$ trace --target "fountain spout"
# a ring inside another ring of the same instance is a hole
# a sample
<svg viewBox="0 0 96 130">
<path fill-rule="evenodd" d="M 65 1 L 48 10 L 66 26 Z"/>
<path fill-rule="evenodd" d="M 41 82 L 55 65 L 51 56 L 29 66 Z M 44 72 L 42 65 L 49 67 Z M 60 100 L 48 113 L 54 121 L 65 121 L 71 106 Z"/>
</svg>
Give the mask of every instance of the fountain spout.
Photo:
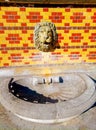
<svg viewBox="0 0 96 130">
<path fill-rule="evenodd" d="M 44 84 L 48 84 L 48 85 L 52 83 L 52 78 L 44 78 L 43 81 Z"/>
</svg>

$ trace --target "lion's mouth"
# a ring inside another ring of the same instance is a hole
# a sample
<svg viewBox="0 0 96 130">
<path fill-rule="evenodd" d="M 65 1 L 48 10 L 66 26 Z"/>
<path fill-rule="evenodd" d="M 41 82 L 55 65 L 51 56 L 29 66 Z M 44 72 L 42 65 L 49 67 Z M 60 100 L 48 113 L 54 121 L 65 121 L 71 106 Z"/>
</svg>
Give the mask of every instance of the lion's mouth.
<svg viewBox="0 0 96 130">
<path fill-rule="evenodd" d="M 45 45 L 50 45 L 50 42 L 44 42 Z"/>
</svg>

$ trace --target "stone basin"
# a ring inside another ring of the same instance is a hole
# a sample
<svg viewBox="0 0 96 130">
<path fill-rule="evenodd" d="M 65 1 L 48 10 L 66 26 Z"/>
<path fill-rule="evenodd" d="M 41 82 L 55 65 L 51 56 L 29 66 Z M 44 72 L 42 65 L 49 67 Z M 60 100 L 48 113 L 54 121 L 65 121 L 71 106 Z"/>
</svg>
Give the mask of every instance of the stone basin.
<svg viewBox="0 0 96 130">
<path fill-rule="evenodd" d="M 34 90 L 39 93 L 45 95 L 43 96 L 49 97 L 53 99 L 59 99 L 57 100 L 61 101 L 65 100 L 63 101 L 69 100 L 75 98 L 76 98 L 82 94 L 87 88 L 85 80 L 80 75 L 76 74 L 64 74 L 66 75 L 57 76 L 59 75 L 55 76 L 43 77 L 44 76 L 40 77 L 39 76 L 37 77 L 30 77 L 24 78 L 26 77 L 15 78 L 14 79 L 12 82 L 16 82 L 14 83 L 24 86 L 26 86 L 31 89 Z"/>
<path fill-rule="evenodd" d="M 0 94 L 0 101 L 1 103 L 6 109 L 7 110 L 13 113 L 17 117 L 27 121 L 41 123 L 57 123 L 65 121 L 75 117 L 79 115 L 88 109 L 95 103 L 96 97 L 95 85 L 93 81 L 87 75 L 79 73 L 68 73 L 59 75 L 53 75 L 46 78 L 48 79 L 43 79 L 45 78 L 42 74 L 41 78 L 40 76 L 34 76 L 30 75 L 26 77 L 27 76 L 23 76 L 17 77 L 16 76 L 4 78 L 2 78 L 0 86 L 1 89 Z M 9 91 L 8 86 L 11 79 L 12 78 L 13 78 L 13 82 L 23 86 L 27 86 L 29 89 L 34 90 L 41 94 L 42 94 L 47 97 L 49 97 L 53 99 L 57 99 L 59 101 L 56 103 L 45 103 L 45 104 L 33 102 L 33 103 L 22 100 L 18 98 L 11 93 L 9 93 Z M 6 98 L 7 96 L 7 100 L 5 100 Z"/>
</svg>

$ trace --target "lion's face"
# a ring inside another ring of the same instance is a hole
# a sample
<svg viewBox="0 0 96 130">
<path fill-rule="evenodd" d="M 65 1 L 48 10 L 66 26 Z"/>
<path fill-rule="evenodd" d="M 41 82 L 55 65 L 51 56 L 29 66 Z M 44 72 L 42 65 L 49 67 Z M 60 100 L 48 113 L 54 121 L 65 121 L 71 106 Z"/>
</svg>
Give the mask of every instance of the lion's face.
<svg viewBox="0 0 96 130">
<path fill-rule="evenodd" d="M 46 50 L 50 49 L 52 42 L 52 36 L 53 36 L 51 28 L 47 26 L 42 26 L 44 27 L 40 27 L 38 34 L 39 39 L 40 43 L 42 49 L 48 51 Z"/>
<path fill-rule="evenodd" d="M 51 28 L 47 26 L 44 26 L 40 28 L 39 31 L 39 38 L 40 42 L 46 45 L 48 44 L 49 45 L 52 41 L 52 32 Z"/>
<path fill-rule="evenodd" d="M 40 25 L 37 25 L 35 29 L 35 44 L 36 48 L 40 50 L 41 51 L 47 52 L 52 50 L 54 48 L 55 44 L 54 36 L 55 37 L 56 37 L 55 32 L 56 34 L 55 30 L 52 30 L 55 28 L 53 24 L 51 23 L 40 23 Z"/>
</svg>

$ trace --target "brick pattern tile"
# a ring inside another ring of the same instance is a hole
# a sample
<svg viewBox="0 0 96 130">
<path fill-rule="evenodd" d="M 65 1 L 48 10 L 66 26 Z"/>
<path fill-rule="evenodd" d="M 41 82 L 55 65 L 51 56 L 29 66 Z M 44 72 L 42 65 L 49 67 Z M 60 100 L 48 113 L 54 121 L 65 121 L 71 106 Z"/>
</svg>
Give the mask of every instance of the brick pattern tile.
<svg viewBox="0 0 96 130">
<path fill-rule="evenodd" d="M 72 16 L 70 16 L 70 20 L 71 19 L 73 23 L 82 23 L 85 18 L 86 18 L 83 14 L 83 12 L 74 12 Z"/>
<path fill-rule="evenodd" d="M 54 64 L 73 63 L 96 63 L 96 9 L 94 8 L 81 8 L 83 9 L 77 8 L 33 8 L 17 7 L 11 8 L 13 7 L 1 7 L 0 10 L 0 67 L 14 66 L 35 65 L 40 65 L 49 64 L 49 62 L 52 66 Z M 40 22 L 43 21 L 49 21 L 54 23 L 57 29 L 58 37 L 58 44 L 60 47 L 55 50 L 54 51 L 47 54 L 47 55 L 41 52 L 34 47 L 34 42 L 33 38 L 34 32 L 34 27 L 36 23 Z"/>
<path fill-rule="evenodd" d="M 19 21 L 17 20 L 21 18 L 19 17 L 21 16 L 17 15 L 17 11 L 8 11 L 6 10 L 4 15 L 2 15 L 2 19 L 6 19 L 6 22 L 9 23 L 17 23 Z"/>
</svg>

